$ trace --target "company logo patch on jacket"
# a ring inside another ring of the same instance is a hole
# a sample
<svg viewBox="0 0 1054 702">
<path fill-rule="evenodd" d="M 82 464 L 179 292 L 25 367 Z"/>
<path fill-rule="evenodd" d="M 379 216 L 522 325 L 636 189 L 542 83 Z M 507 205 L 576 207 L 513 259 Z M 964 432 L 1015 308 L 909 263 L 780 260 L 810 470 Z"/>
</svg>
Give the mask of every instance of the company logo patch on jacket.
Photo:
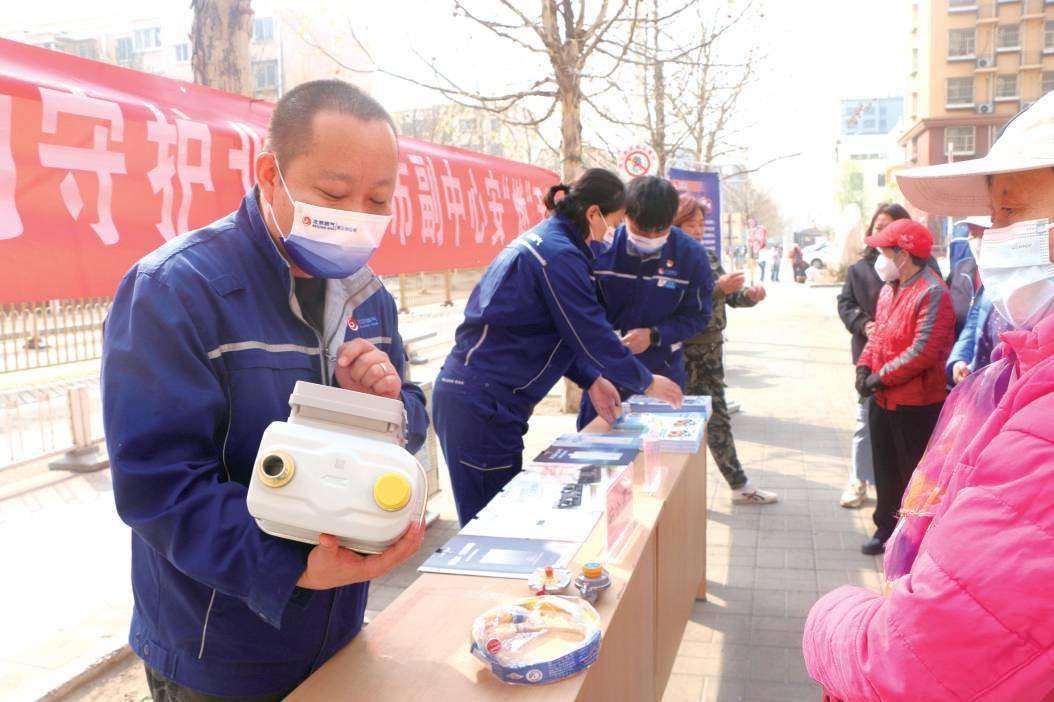
<svg viewBox="0 0 1054 702">
<path fill-rule="evenodd" d="M 354 332 L 367 329 L 371 327 L 375 327 L 379 326 L 379 322 L 378 317 L 373 316 L 357 319 L 353 317 L 349 317 L 347 323 L 350 330 Z"/>
</svg>

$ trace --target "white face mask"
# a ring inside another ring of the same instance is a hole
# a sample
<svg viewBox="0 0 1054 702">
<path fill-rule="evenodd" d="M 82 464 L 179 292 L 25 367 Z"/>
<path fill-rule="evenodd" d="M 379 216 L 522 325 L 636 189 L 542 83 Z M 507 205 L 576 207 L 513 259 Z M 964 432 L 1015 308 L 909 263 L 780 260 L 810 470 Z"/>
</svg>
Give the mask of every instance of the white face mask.
<svg viewBox="0 0 1054 702">
<path fill-rule="evenodd" d="M 895 262 L 891 257 L 887 257 L 880 253 L 877 258 L 874 264 L 875 271 L 884 282 L 892 282 L 899 279 L 900 275 L 899 269 Z"/>
<path fill-rule="evenodd" d="M 648 255 L 658 252 L 665 244 L 668 238 L 669 234 L 664 235 L 656 238 L 650 238 L 627 231 L 627 237 L 629 242 L 635 250 L 642 254 Z"/>
<path fill-rule="evenodd" d="M 275 217 L 273 206 L 269 208 L 273 223 L 282 236 L 285 249 L 294 263 L 307 274 L 321 278 L 345 278 L 355 273 L 365 265 L 379 246 L 391 219 L 391 215 L 377 215 L 310 204 L 293 199 L 276 160 L 276 167 L 285 192 L 293 206 L 292 224 L 289 233 L 283 233 Z"/>
<path fill-rule="evenodd" d="M 1048 235 L 1051 225 L 1048 218 L 1021 222 L 1006 227 L 986 230 L 977 266 L 986 292 L 991 298 L 995 307 L 1004 318 L 1016 327 L 1030 330 L 1054 308 L 1054 266 L 1051 262 Z"/>
</svg>

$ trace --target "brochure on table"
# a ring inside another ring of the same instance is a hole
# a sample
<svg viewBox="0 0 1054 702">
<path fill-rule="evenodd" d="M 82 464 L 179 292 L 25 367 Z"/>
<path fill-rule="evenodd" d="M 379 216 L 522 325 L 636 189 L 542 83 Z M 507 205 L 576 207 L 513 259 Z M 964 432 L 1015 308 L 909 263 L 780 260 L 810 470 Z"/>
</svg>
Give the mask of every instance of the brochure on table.
<svg viewBox="0 0 1054 702">
<path fill-rule="evenodd" d="M 607 557 L 616 556 L 633 525 L 632 497 L 633 483 L 631 463 L 639 450 L 622 448 L 611 450 L 589 443 L 581 443 L 568 450 L 548 449 L 542 456 L 571 462 L 530 463 L 472 520 L 449 542 L 430 556 L 420 568 L 420 572 L 463 574 L 493 577 L 526 578 L 536 569 L 547 566 L 566 566 L 592 532 L 599 520 L 605 518 Z M 578 464 L 583 455 L 625 461 L 625 465 Z"/>
<path fill-rule="evenodd" d="M 634 410 L 622 416 L 609 433 L 562 435 L 509 483 L 459 534 L 437 551 L 418 569 L 424 572 L 442 572 L 496 577 L 527 578 L 537 567 L 566 566 L 590 534 L 599 519 L 604 518 L 606 559 L 615 560 L 633 529 L 633 481 L 631 463 L 645 448 L 645 490 L 652 490 L 663 480 L 659 452 L 695 453 L 700 449 L 711 407 L 709 396 L 688 396 L 681 410 L 636 395 L 625 406 Z"/>
</svg>

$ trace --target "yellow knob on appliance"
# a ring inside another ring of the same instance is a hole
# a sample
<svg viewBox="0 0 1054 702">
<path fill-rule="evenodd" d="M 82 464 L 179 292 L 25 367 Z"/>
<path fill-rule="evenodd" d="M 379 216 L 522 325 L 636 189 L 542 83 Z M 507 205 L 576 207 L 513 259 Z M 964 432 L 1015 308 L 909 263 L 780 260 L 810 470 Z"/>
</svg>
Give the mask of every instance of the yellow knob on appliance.
<svg viewBox="0 0 1054 702">
<path fill-rule="evenodd" d="M 405 476 L 399 473 L 386 473 L 378 478 L 374 484 L 373 493 L 375 501 L 382 510 L 392 512 L 401 510 L 409 502 L 412 491 L 411 485 Z"/>
</svg>

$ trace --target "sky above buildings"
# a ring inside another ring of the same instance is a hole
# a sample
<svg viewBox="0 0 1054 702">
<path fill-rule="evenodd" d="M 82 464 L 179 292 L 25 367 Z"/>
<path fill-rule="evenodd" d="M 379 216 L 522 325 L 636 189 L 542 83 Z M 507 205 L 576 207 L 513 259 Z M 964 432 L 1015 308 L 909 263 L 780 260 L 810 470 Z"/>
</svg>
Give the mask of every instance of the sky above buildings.
<svg viewBox="0 0 1054 702">
<path fill-rule="evenodd" d="M 740 140 L 749 148 L 743 160 L 750 167 L 790 153 L 800 155 L 773 163 L 758 171 L 756 179 L 773 194 L 795 229 L 814 224 L 837 224 L 832 194 L 837 185 L 836 146 L 841 98 L 902 95 L 906 84 L 911 42 L 909 0 L 763 0 L 764 19 L 738 39 L 744 53 L 751 44 L 767 55 L 758 79 L 743 99 L 741 117 L 746 128 Z M 391 71 L 432 80 L 431 63 L 460 84 L 488 92 L 521 87 L 546 70 L 541 60 L 490 35 L 467 19 L 455 16 L 448 0 L 394 0 L 336 3 L 319 0 L 254 0 L 254 5 L 261 14 L 275 8 L 323 18 L 335 32 L 345 25 L 352 26 L 378 64 Z M 11 36 L 21 29 L 57 21 L 75 28 L 80 21 L 108 18 L 116 24 L 152 14 L 170 18 L 190 13 L 188 0 L 163 0 L 147 4 L 137 0 L 45 0 L 39 3 L 9 4 L 0 20 L 0 35 Z M 363 68 L 363 81 L 392 112 L 437 103 L 437 94 L 400 80 L 369 73 L 370 63 L 359 55 L 348 62 Z M 488 0 L 476 0 L 475 5 L 486 11 Z M 735 7 L 737 1 L 712 4 Z"/>
</svg>

